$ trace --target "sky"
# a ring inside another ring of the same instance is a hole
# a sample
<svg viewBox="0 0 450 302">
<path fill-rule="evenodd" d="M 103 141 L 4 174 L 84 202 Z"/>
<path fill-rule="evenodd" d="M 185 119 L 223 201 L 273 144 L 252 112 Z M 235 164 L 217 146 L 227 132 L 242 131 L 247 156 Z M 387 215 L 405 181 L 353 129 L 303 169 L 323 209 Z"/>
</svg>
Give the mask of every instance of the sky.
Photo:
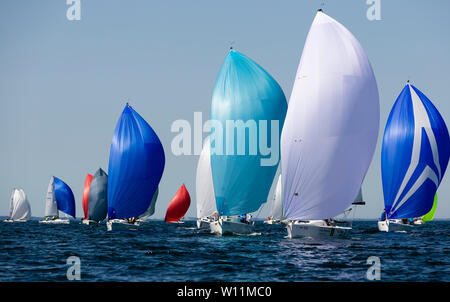
<svg viewBox="0 0 450 302">
<path fill-rule="evenodd" d="M 171 151 L 171 141 L 178 134 L 170 131 L 173 121 L 184 119 L 193 124 L 195 112 L 202 112 L 204 121 L 209 120 L 212 92 L 217 75 L 230 46 L 252 58 L 276 79 L 289 99 L 306 36 L 318 8 L 347 27 L 361 43 L 373 67 L 380 95 L 380 131 L 376 150 L 363 185 L 363 194 L 366 206 L 357 208 L 356 218 L 378 218 L 384 206 L 381 179 L 380 156 L 382 136 L 390 109 L 408 79 L 432 101 L 447 122 L 450 117 L 450 100 L 447 91 L 450 80 L 450 1 L 446 0 L 380 0 L 381 20 L 368 20 L 367 11 L 371 6 L 364 0 L 317 1 L 231 0 L 226 1 L 198 0 L 187 1 L 103 0 L 81 0 L 80 20 L 68 20 L 66 13 L 71 6 L 64 0 L 1 0 L 0 5 L 0 215 L 8 215 L 10 194 L 14 187 L 24 188 L 31 203 L 33 216 L 43 216 L 48 183 L 52 174 L 63 180 L 74 190 L 77 217 L 82 217 L 81 200 L 86 173 L 93 173 L 100 167 L 107 171 L 110 145 L 116 123 L 127 101 L 151 125 L 162 141 L 167 156 L 154 218 L 163 218 L 169 202 L 181 185 L 185 184 L 191 195 L 191 206 L 186 217 L 196 217 L 195 178 L 198 155 L 175 156 Z M 447 174 L 439 187 L 436 218 L 450 218 L 450 182 Z M 259 215 L 263 218 L 270 206 L 266 204 Z"/>
</svg>

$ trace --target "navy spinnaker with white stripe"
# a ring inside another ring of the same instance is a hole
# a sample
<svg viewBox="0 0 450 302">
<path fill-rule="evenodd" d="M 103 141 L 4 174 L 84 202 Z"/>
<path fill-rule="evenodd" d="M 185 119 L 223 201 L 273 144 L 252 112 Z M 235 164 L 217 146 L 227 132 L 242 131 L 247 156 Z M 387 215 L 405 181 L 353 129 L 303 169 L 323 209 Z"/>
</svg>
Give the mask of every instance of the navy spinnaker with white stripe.
<svg viewBox="0 0 450 302">
<path fill-rule="evenodd" d="M 127 104 L 116 126 L 111 144 L 108 173 L 108 219 L 137 217 L 145 212 L 150 205 L 153 196 L 161 179 L 165 163 L 165 157 L 163 147 L 157 135 L 147 122 L 132 108 Z"/>
<path fill-rule="evenodd" d="M 398 97 L 390 113 L 385 129 L 381 154 L 381 160 L 382 178 L 385 207 L 388 219 L 419 217 L 429 212 L 432 207 L 435 194 L 447 167 L 450 151 L 450 140 L 448 130 L 442 117 L 436 108 L 426 96 L 413 85 L 407 84 Z"/>
</svg>

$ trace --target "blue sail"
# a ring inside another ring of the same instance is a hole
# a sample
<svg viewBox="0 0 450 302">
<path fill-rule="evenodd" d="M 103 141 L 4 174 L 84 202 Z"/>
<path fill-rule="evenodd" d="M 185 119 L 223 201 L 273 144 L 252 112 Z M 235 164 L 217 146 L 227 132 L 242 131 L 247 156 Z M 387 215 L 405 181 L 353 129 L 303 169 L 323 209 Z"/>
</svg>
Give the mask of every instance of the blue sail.
<svg viewBox="0 0 450 302">
<path fill-rule="evenodd" d="M 231 49 L 219 72 L 213 92 L 211 114 L 211 167 L 217 208 L 220 215 L 237 215 L 256 211 L 266 199 L 279 163 L 279 139 L 286 114 L 287 106 L 286 98 L 279 84 L 260 66 L 246 56 Z M 262 150 L 260 146 L 268 146 L 272 147 L 271 154 L 267 154 L 266 150 Z"/>
<path fill-rule="evenodd" d="M 382 178 L 385 207 L 388 219 L 409 218 L 421 216 L 429 212 L 433 205 L 434 196 L 447 168 L 450 152 L 450 141 L 448 129 L 441 115 L 428 98 L 413 85 L 407 84 L 398 97 L 389 115 L 384 134 L 381 155 Z"/>
<path fill-rule="evenodd" d="M 58 210 L 63 212 L 74 217 L 75 219 L 75 202 L 74 195 L 71 189 L 65 182 L 58 178 L 54 176 L 54 192 Z"/>
<path fill-rule="evenodd" d="M 165 157 L 163 147 L 158 137 L 154 131 L 144 119 L 132 108 L 127 103 L 116 126 L 111 144 L 108 173 L 108 184 L 107 188 L 108 204 L 108 215 L 109 219 L 137 217 L 146 211 L 159 184 L 163 173 L 165 162 Z"/>
</svg>

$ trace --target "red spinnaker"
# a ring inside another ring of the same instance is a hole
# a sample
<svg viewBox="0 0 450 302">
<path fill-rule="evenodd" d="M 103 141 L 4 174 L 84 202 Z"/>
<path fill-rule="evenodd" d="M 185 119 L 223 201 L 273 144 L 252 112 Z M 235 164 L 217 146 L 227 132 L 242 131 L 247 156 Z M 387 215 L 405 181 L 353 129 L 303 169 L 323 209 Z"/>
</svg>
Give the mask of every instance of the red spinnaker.
<svg viewBox="0 0 450 302">
<path fill-rule="evenodd" d="M 189 208 L 190 204 L 190 196 L 184 184 L 183 184 L 177 192 L 169 204 L 166 214 L 165 219 L 166 222 L 172 222 L 180 220 L 186 213 Z"/>
<path fill-rule="evenodd" d="M 90 186 L 93 178 L 93 175 L 89 174 L 87 174 L 84 186 L 82 201 L 82 205 L 84 213 L 84 219 L 87 219 L 88 217 L 88 207 Z"/>
</svg>

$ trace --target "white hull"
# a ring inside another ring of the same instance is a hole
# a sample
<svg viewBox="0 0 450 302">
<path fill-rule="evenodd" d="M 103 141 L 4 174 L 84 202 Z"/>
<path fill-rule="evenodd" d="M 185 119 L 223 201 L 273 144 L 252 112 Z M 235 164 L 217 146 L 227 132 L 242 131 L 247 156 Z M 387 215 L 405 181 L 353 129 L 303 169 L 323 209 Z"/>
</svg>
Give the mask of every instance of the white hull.
<svg viewBox="0 0 450 302">
<path fill-rule="evenodd" d="M 404 232 L 409 231 L 412 229 L 413 225 L 404 224 L 398 221 L 392 220 L 386 220 L 382 221 L 378 221 L 378 227 L 379 231 L 384 232 Z"/>
<path fill-rule="evenodd" d="M 219 220 L 211 222 L 210 224 L 210 228 L 211 232 L 219 235 L 232 234 L 240 234 L 247 235 L 253 233 L 254 229 L 254 225 L 236 221 L 232 221 L 224 220 L 223 218 L 219 218 Z"/>
<path fill-rule="evenodd" d="M 98 225 L 99 222 L 93 220 L 83 219 L 81 222 L 82 224 L 86 225 L 95 224 L 93 225 Z"/>
<path fill-rule="evenodd" d="M 70 224 L 70 220 L 68 219 L 56 219 L 52 220 L 45 220 L 39 221 L 39 223 L 50 224 Z"/>
<path fill-rule="evenodd" d="M 197 221 L 197 228 L 200 229 L 205 229 L 210 228 L 210 222 L 208 221 L 203 220 L 199 219 Z"/>
<path fill-rule="evenodd" d="M 201 217 L 203 218 L 197 219 L 197 228 L 200 229 L 210 229 L 210 223 L 214 222 L 216 220 L 213 218 L 205 217 Z"/>
<path fill-rule="evenodd" d="M 271 219 L 270 220 L 266 220 L 262 222 L 265 224 L 269 224 L 270 225 L 277 224 L 281 224 L 281 220 Z"/>
<path fill-rule="evenodd" d="M 138 226 L 139 228 L 139 223 L 137 222 L 133 223 L 129 223 L 128 221 L 120 219 L 116 219 L 112 220 L 106 221 L 107 231 L 118 230 L 137 230 Z"/>
<path fill-rule="evenodd" d="M 27 222 L 27 220 L 15 220 L 5 219 L 7 220 L 3 220 L 3 222 L 8 223 L 18 222 L 20 223 Z"/>
<path fill-rule="evenodd" d="M 421 220 L 423 219 L 419 219 L 415 221 L 414 220 L 414 225 L 421 225 L 425 224 L 425 221 Z"/>
<path fill-rule="evenodd" d="M 293 221 L 289 222 L 286 226 L 288 234 L 288 238 L 292 238 L 309 237 L 313 238 L 326 237 L 344 237 L 348 236 L 351 230 L 351 227 L 343 227 L 334 225 L 328 226 L 324 221 L 320 220 L 319 221 L 301 222 L 297 221 Z"/>
<path fill-rule="evenodd" d="M 179 220 L 177 221 L 166 221 L 166 223 L 173 224 L 184 224 L 184 222 Z"/>
</svg>

